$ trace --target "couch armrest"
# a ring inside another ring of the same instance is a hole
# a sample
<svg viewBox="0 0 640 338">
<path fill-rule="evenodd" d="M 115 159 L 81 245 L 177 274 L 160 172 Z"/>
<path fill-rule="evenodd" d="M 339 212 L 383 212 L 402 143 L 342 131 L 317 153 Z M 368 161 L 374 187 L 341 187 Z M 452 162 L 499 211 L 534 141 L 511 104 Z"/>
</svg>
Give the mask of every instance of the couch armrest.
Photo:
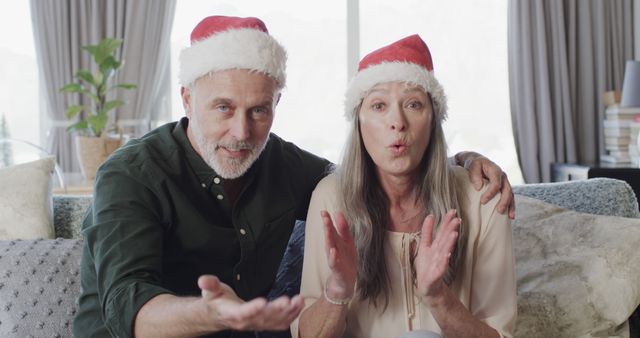
<svg viewBox="0 0 640 338">
<path fill-rule="evenodd" d="M 53 195 L 54 223 L 55 233 L 56 237 L 71 239 L 72 238 L 80 238 L 80 231 L 83 219 L 88 208 L 92 202 L 92 196 L 87 196 Z"/>
<path fill-rule="evenodd" d="M 640 218 L 640 212 L 638 208 L 638 202 L 632 189 L 625 181 L 609 178 L 591 178 L 593 179 L 562 182 L 518 185 L 513 187 L 514 193 L 538 199 L 568 209 L 580 212 L 600 215 L 626 217 L 631 218 Z"/>
</svg>

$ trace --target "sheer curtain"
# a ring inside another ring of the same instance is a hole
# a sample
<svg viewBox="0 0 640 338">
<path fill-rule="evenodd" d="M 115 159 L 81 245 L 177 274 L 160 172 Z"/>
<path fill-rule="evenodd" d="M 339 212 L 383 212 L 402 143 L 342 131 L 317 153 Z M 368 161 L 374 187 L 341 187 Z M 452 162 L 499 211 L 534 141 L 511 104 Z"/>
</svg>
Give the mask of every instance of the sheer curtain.
<svg viewBox="0 0 640 338">
<path fill-rule="evenodd" d="M 117 74 L 118 82 L 134 83 L 139 87 L 135 90 L 121 91 L 121 96 L 127 104 L 119 109 L 116 114 L 119 126 L 128 134 L 135 136 L 140 136 L 150 130 L 152 121 L 161 120 L 168 120 L 170 115 L 170 37 L 176 1 L 129 0 L 126 5 L 123 36 L 118 37 L 125 41 L 122 50 L 122 58 L 125 62 L 122 71 Z"/>
<path fill-rule="evenodd" d="M 118 93 L 128 104 L 115 113 L 118 119 L 122 119 L 125 130 L 137 136 L 149 129 L 148 121 L 153 116 L 152 111 L 164 96 L 168 96 L 168 90 L 161 82 L 169 71 L 169 46 L 168 41 L 175 8 L 175 0 L 160 1 L 144 0 L 30 0 L 32 21 L 43 96 L 45 113 L 51 120 L 46 146 L 47 150 L 56 155 L 58 162 L 65 172 L 78 172 L 79 168 L 71 136 L 64 129 L 71 124 L 64 115 L 67 106 L 74 103 L 90 104 L 82 101 L 77 95 L 59 93 L 58 89 L 73 80 L 73 76 L 78 69 L 88 69 L 95 71 L 88 53 L 80 48 L 85 45 L 95 44 L 106 37 L 124 39 L 123 47 L 119 50 L 118 57 L 125 61 L 119 81 L 137 83 L 138 89 L 129 93 L 122 91 Z"/>
<path fill-rule="evenodd" d="M 632 0 L 613 0 L 609 1 L 589 0 L 510 0 L 508 17 L 509 82 L 513 128 L 517 151 L 524 178 L 527 183 L 550 181 L 550 163 L 555 162 L 595 162 L 601 153 L 602 121 L 605 109 L 601 96 L 607 90 L 621 89 L 625 60 L 633 58 L 634 41 L 632 13 Z"/>
</svg>

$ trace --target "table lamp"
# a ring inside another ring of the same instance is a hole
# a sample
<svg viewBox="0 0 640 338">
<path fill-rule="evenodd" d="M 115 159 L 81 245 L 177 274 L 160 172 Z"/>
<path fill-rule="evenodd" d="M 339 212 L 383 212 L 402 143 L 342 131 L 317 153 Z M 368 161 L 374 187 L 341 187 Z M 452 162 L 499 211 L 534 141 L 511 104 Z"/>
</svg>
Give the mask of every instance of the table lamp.
<svg viewBox="0 0 640 338">
<path fill-rule="evenodd" d="M 622 89 L 622 93 L 620 105 L 622 107 L 640 107 L 640 61 L 634 60 L 627 60 L 625 68 L 625 72 Z"/>
</svg>

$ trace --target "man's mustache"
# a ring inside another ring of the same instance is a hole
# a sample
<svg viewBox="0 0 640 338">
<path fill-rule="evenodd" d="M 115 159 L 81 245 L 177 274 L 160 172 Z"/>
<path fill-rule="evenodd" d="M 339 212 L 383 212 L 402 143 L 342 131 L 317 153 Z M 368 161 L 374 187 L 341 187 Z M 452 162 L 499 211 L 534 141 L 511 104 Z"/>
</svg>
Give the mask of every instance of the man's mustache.
<svg viewBox="0 0 640 338">
<path fill-rule="evenodd" d="M 250 150 L 256 149 L 255 148 L 255 144 L 245 141 L 237 141 L 239 142 L 227 143 L 220 143 L 216 145 L 216 150 L 221 147 L 222 147 L 231 151 Z"/>
</svg>

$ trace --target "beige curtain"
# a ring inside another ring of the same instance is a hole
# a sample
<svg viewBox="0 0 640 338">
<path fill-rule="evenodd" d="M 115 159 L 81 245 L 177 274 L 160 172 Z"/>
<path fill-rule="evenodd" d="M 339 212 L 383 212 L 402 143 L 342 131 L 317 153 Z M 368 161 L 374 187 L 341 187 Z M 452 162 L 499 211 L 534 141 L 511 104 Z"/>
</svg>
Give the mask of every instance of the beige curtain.
<svg viewBox="0 0 640 338">
<path fill-rule="evenodd" d="M 632 0 L 510 0 L 508 12 L 508 32 L 509 78 L 513 129 L 518 156 L 526 183 L 550 181 L 550 164 L 554 162 L 596 162 L 603 151 L 601 122 L 605 113 L 601 95 L 608 90 L 621 89 L 625 60 L 633 58 L 634 41 L 632 13 L 633 9 Z"/>
</svg>

